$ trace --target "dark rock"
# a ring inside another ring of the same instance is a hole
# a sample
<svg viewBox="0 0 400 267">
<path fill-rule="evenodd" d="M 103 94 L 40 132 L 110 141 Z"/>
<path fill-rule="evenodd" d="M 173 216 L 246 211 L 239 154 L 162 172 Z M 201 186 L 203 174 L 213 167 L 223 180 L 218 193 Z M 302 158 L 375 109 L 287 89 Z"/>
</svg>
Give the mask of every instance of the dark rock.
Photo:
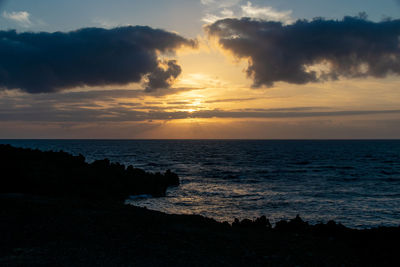
<svg viewBox="0 0 400 267">
<path fill-rule="evenodd" d="M 275 228 L 276 230 L 283 231 L 297 232 L 301 232 L 305 231 L 309 229 L 309 224 L 301 219 L 299 215 L 298 215 L 293 219 L 292 219 L 288 222 L 284 220 L 282 220 L 276 223 Z"/>
<path fill-rule="evenodd" d="M 276 221 L 275 228 L 273 229 L 278 230 L 287 230 L 288 228 L 288 222 L 286 220 L 282 220 L 277 222 Z"/>
<path fill-rule="evenodd" d="M 262 216 L 258 218 L 256 218 L 255 222 L 254 220 L 254 225 L 258 227 L 263 228 L 271 229 L 272 227 L 272 226 L 270 222 L 266 217 L 266 216 L 262 215 L 264 216 Z"/>
<path fill-rule="evenodd" d="M 0 193 L 24 193 L 40 195 L 56 196 L 103 199 L 110 199 L 125 200 L 129 195 L 144 194 L 150 194 L 154 196 L 165 196 L 166 190 L 169 186 L 175 186 L 179 185 L 179 179 L 178 175 L 168 170 L 164 174 L 156 173 L 150 173 L 132 166 L 126 167 L 119 163 L 112 163 L 107 159 L 97 160 L 90 164 L 85 162 L 85 158 L 82 155 L 74 156 L 65 152 L 42 151 L 22 148 L 16 148 L 9 145 L 0 145 L 0 169 L 2 173 L 0 180 Z"/>
<path fill-rule="evenodd" d="M 232 222 L 232 227 L 237 228 L 253 228 L 258 229 L 256 228 L 263 229 L 271 229 L 272 227 L 270 221 L 265 217 L 267 216 L 262 216 L 258 218 L 257 218 L 254 220 L 253 221 L 249 219 L 244 219 L 241 221 L 240 221 L 236 218 L 235 217 L 233 224 Z"/>
<path fill-rule="evenodd" d="M 168 185 L 174 186 L 178 186 L 180 183 L 180 181 L 178 175 L 170 171 L 172 170 L 168 169 L 165 173 L 164 176 L 166 180 Z"/>
</svg>

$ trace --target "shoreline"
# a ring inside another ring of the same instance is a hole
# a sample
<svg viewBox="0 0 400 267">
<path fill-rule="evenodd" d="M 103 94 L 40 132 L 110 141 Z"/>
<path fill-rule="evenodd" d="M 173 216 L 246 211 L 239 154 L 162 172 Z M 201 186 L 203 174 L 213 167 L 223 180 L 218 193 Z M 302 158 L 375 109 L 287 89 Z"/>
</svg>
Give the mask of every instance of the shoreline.
<svg viewBox="0 0 400 267">
<path fill-rule="evenodd" d="M 88 163 L 107 158 L 112 162 L 135 166 L 150 172 L 158 171 L 162 173 L 169 168 L 180 175 L 181 186 L 168 189 L 168 197 L 159 199 L 140 199 L 138 205 L 165 212 L 189 214 L 193 212 L 219 220 L 230 220 L 235 217 L 242 218 L 254 218 L 264 214 L 274 221 L 293 218 L 298 213 L 306 220 L 313 223 L 324 222 L 334 220 L 350 227 L 359 229 L 380 226 L 399 225 L 400 200 L 398 192 L 400 167 L 396 155 L 400 148 L 396 142 L 388 142 L 381 144 L 368 142 L 361 144 L 346 142 L 340 145 L 328 141 L 321 146 L 317 143 L 301 144 L 292 144 L 285 142 L 278 144 L 251 144 L 216 142 L 197 144 L 190 142 L 163 143 L 131 142 L 121 142 L 117 140 L 113 143 L 77 141 L 31 142 L 17 141 L 10 143 L 16 146 L 37 148 L 42 150 L 65 151 L 74 155 L 84 154 Z M 259 155 L 255 158 L 247 155 Z M 223 162 L 222 158 L 230 158 Z"/>
<path fill-rule="evenodd" d="M 400 237 L 400 227 L 382 227 L 362 230 L 352 229 L 333 222 L 317 225 L 309 225 L 298 217 L 288 222 L 281 221 L 272 227 L 266 218 L 261 217 L 253 221 L 249 220 L 236 221 L 232 225 L 197 215 L 174 215 L 109 201 L 85 201 L 81 199 L 18 195 L 0 195 L 0 235 L 0 265 L 11 266 L 90 266 L 94 265 L 111 266 L 244 266 L 291 266 L 295 265 L 310 266 L 374 266 L 390 266 L 397 262 L 397 244 Z"/>
<path fill-rule="evenodd" d="M 130 193 L 158 196 L 165 194 L 166 187 L 179 185 L 179 176 L 169 171 L 164 174 L 147 172 L 104 160 L 86 163 L 83 156 L 73 156 L 64 152 L 45 152 L 0 145 L 0 152 L 3 174 L 0 180 L 0 266 L 7 266 L 282 266 L 392 266 L 398 263 L 397 245 L 400 238 L 400 226 L 365 229 L 351 229 L 333 221 L 312 225 L 297 217 L 288 221 L 281 220 L 272 225 L 265 216 L 254 219 L 235 220 L 232 224 L 197 215 L 185 215 L 169 214 L 123 203 Z"/>
<path fill-rule="evenodd" d="M 178 175 L 172 172 L 168 169 L 163 174 L 158 172 L 154 173 L 135 168 L 131 165 L 127 166 L 119 163 L 114 163 L 107 159 L 97 160 L 91 163 L 87 163 L 85 158 L 81 153 L 77 156 L 61 151 L 56 152 L 52 151 L 43 151 L 36 149 L 14 147 L 10 145 L 4 145 L 0 144 L 0 161 L 2 165 L 2 179 L 0 179 L 0 193 L 15 193 L 13 192 L 50 196 L 78 197 L 87 199 L 96 198 L 124 201 L 131 195 L 149 194 L 155 197 L 165 196 L 168 187 L 177 186 L 181 183 Z"/>
</svg>

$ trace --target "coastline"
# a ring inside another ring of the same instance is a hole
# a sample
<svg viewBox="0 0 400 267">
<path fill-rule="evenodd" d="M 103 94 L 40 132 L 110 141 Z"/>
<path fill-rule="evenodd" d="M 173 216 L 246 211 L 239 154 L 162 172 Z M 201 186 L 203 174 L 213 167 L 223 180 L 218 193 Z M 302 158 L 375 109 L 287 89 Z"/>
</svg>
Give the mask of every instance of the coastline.
<svg viewBox="0 0 400 267">
<path fill-rule="evenodd" d="M 398 262 L 397 244 L 400 237 L 400 227 L 384 227 L 362 230 L 350 229 L 332 222 L 324 225 L 310 225 L 298 219 L 278 224 L 271 228 L 261 220 L 251 223 L 245 220 L 238 224 L 221 223 L 211 219 L 196 215 L 173 215 L 109 201 L 85 201 L 81 199 L 40 197 L 36 196 L 4 194 L 0 196 L 0 227 L 1 231 L 0 246 L 0 265 L 7 266 L 170 266 L 309 266 L 390 266 Z"/>
<path fill-rule="evenodd" d="M 131 195 L 149 194 L 155 197 L 165 196 L 167 188 L 173 186 L 178 186 L 180 182 L 178 175 L 167 169 L 164 174 L 147 172 L 139 168 L 135 168 L 131 165 L 126 167 L 122 164 L 110 162 L 107 158 L 88 163 L 83 155 L 74 156 L 68 153 L 61 151 L 56 152 L 52 151 L 42 151 L 37 149 L 21 148 L 0 144 L 0 158 L 1 168 L 3 176 L 0 180 L 0 193 L 22 193 L 49 196 L 76 197 L 84 199 L 104 199 L 124 201 Z"/>
<path fill-rule="evenodd" d="M 236 220 L 231 223 L 218 221 L 198 215 L 174 215 L 123 204 L 128 193 L 162 195 L 167 187 L 180 184 L 177 175 L 168 171 L 164 174 L 151 173 L 103 160 L 88 164 L 82 156 L 73 156 L 64 152 L 42 152 L 38 150 L 20 149 L 1 145 L 0 152 L 3 174 L 1 179 L 0 202 L 0 266 L 212 266 L 393 266 L 398 262 L 397 244 L 400 239 L 400 226 L 374 228 L 361 230 L 348 228 L 332 221 L 325 224 L 310 225 L 299 217 L 287 221 L 279 221 L 273 227 L 267 218 Z M 151 184 L 145 181 L 150 178 Z"/>
</svg>

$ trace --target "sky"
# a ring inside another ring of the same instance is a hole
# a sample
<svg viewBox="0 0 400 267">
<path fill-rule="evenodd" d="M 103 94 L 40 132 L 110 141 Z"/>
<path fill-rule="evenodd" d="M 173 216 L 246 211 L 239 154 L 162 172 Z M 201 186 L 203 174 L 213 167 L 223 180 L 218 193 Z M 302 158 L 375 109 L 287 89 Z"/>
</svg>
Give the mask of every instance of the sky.
<svg viewBox="0 0 400 267">
<path fill-rule="evenodd" d="M 396 0 L 269 0 L 259 1 L 222 0 L 160 0 L 146 1 L 124 0 L 66 0 L 0 0 L 0 138 L 191 139 L 400 139 L 400 1 Z"/>
</svg>

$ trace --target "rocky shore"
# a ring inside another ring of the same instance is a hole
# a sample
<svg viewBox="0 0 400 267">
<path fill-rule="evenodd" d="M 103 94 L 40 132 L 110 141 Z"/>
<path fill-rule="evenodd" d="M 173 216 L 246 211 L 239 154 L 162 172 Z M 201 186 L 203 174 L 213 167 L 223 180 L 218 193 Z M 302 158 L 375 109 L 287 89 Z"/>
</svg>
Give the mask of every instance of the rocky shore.
<svg viewBox="0 0 400 267">
<path fill-rule="evenodd" d="M 217 222 L 200 216 L 178 215 L 170 215 L 137 207 L 129 206 L 114 202 L 97 202 L 74 199 L 54 198 L 17 194 L 1 194 L 0 199 L 0 266 L 396 266 L 398 262 L 398 240 L 400 240 L 400 228 L 396 227 L 361 230 L 350 229 L 333 222 L 316 225 L 309 225 L 298 217 L 288 222 L 278 222 L 273 228 L 265 217 L 230 224 Z"/>
<path fill-rule="evenodd" d="M 0 180 L 0 193 L 24 193 L 40 195 L 67 197 L 77 197 L 85 199 L 111 199 L 123 201 L 131 195 L 148 194 L 155 196 L 165 196 L 166 190 L 169 186 L 175 186 L 179 185 L 179 177 L 168 169 L 164 174 L 158 173 L 150 173 L 132 166 L 125 167 L 124 165 L 117 163 L 110 163 L 109 159 L 98 160 L 91 163 L 87 163 L 83 155 L 75 156 L 68 153 L 61 151 L 56 152 L 52 151 L 44 151 L 22 148 L 16 148 L 9 145 L 0 145 L 0 164 L 2 176 Z"/>
<path fill-rule="evenodd" d="M 218 221 L 200 216 L 172 215 L 123 204 L 123 198 L 130 194 L 149 193 L 162 196 L 167 186 L 179 184 L 179 178 L 169 170 L 164 174 L 152 174 L 131 167 L 127 167 L 104 160 L 88 164 L 82 156 L 72 156 L 63 152 L 41 152 L 37 150 L 19 149 L 8 146 L 0 146 L 1 165 L 2 175 L 0 179 L 0 266 L 398 266 L 398 243 L 400 239 L 400 226 L 384 227 L 363 230 L 351 229 L 331 221 L 325 224 L 310 225 L 298 216 L 290 221 L 282 221 L 272 224 L 265 216 L 252 220 L 235 220 L 231 223 Z"/>
</svg>

